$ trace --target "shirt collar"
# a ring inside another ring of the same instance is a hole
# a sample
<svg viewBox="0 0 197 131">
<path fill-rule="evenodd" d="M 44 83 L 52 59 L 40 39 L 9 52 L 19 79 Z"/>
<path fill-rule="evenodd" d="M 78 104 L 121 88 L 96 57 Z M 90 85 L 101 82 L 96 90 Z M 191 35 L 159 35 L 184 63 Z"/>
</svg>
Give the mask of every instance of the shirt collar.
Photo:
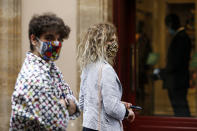
<svg viewBox="0 0 197 131">
<path fill-rule="evenodd" d="M 177 33 L 182 31 L 186 29 L 183 27 L 181 27 L 177 29 L 175 34 L 177 34 Z"/>
<path fill-rule="evenodd" d="M 50 61 L 48 62 L 47 62 L 40 57 L 36 55 L 31 52 L 27 52 L 27 54 L 26 55 L 29 62 L 34 64 L 45 70 L 49 71 L 50 70 L 52 65 L 54 65 L 54 63 Z"/>
</svg>

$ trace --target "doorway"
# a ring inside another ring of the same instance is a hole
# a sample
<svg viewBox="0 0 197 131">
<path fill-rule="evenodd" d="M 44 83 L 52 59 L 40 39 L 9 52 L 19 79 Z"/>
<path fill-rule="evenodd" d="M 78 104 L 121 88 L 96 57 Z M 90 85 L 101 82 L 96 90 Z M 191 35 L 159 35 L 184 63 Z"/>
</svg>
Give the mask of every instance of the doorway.
<svg viewBox="0 0 197 131">
<path fill-rule="evenodd" d="M 182 25 L 186 30 L 192 42 L 192 47 L 191 58 L 195 53 L 195 28 L 194 21 L 195 3 L 178 3 L 162 3 L 162 1 L 158 2 L 154 1 L 150 2 L 144 1 L 138 1 L 136 4 L 136 36 L 137 64 L 137 76 L 136 97 L 136 101 L 138 105 L 144 107 L 144 110 L 140 113 L 141 115 L 162 116 L 175 116 L 169 99 L 167 90 L 163 86 L 163 80 L 155 80 L 151 77 L 155 68 L 165 68 L 166 64 L 167 55 L 169 44 L 172 39 L 173 35 L 169 35 L 166 27 L 164 21 L 166 14 L 172 13 L 178 15 L 180 19 Z M 196 86 L 195 77 L 196 73 L 195 69 L 195 65 L 190 67 L 190 88 L 188 89 L 188 93 L 187 97 L 190 111 L 192 116 L 197 116 L 196 107 Z M 154 33 L 158 31 L 160 33 Z M 157 12 L 157 14 L 154 13 Z"/>
<path fill-rule="evenodd" d="M 136 131 L 151 131 L 155 130 L 164 131 L 175 131 L 179 130 L 184 131 L 197 130 L 196 107 L 196 89 L 195 85 L 196 81 L 195 67 L 195 63 L 197 57 L 193 57 L 196 50 L 194 45 L 196 45 L 195 36 L 196 38 L 195 28 L 190 28 L 194 26 L 196 15 L 196 7 L 195 9 L 196 2 L 191 0 L 142 0 L 128 1 L 114 0 L 114 23 L 118 29 L 118 33 L 120 49 L 117 59 L 116 71 L 117 71 L 123 86 L 123 100 L 143 107 L 143 111 L 136 111 L 136 118 L 133 124 L 124 121 L 124 130 L 129 131 L 129 130 Z M 190 65 L 190 72 L 193 72 L 190 78 L 190 87 L 188 92 L 189 96 L 188 100 L 191 113 L 191 117 L 175 117 L 168 96 L 167 90 L 162 88 L 163 82 L 162 80 L 153 81 L 151 76 L 155 68 L 164 68 L 167 62 L 165 62 L 169 43 L 171 39 L 165 26 L 165 16 L 170 12 L 176 13 L 177 9 L 182 9 L 182 11 L 190 15 L 184 15 L 184 19 L 180 20 L 186 23 L 184 25 L 188 32 L 193 44 L 190 63 L 193 58 L 193 67 Z M 139 39 L 142 32 L 144 39 Z M 141 40 L 141 44 L 138 43 L 138 40 Z M 176 7 L 178 6 L 184 6 L 182 7 Z"/>
</svg>

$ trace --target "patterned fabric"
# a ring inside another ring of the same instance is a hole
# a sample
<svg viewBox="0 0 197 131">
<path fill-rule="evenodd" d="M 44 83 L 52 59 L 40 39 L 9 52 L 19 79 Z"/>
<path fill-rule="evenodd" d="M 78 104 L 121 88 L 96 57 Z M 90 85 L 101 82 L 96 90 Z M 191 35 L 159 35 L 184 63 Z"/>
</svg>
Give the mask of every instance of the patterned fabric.
<svg viewBox="0 0 197 131">
<path fill-rule="evenodd" d="M 40 49 L 40 53 L 43 59 L 49 61 L 49 60 L 53 61 L 58 59 L 59 57 L 60 51 L 62 46 L 61 42 L 57 41 L 50 41 L 44 42 L 38 39 L 40 41 L 41 45 Z"/>
<path fill-rule="evenodd" d="M 73 100 L 77 106 L 77 109 L 79 109 L 79 105 L 70 88 L 63 79 L 63 75 L 58 69 L 52 61 L 48 63 L 32 53 L 28 52 L 25 60 L 16 82 L 15 89 L 12 96 L 12 111 L 10 121 L 10 131 L 28 130 L 32 131 L 59 130 L 66 130 L 67 125 L 69 119 L 74 119 L 80 115 L 79 110 L 71 116 L 69 116 L 68 111 L 63 105 L 59 103 L 59 99 L 64 98 L 69 98 Z"/>
</svg>

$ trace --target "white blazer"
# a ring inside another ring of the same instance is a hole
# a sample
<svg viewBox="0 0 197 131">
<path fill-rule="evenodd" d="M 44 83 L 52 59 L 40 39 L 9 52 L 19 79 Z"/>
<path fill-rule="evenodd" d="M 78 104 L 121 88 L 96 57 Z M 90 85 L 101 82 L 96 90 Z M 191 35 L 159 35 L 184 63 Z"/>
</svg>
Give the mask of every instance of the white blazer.
<svg viewBox="0 0 197 131">
<path fill-rule="evenodd" d="M 119 79 L 116 73 L 111 65 L 105 61 L 103 62 L 99 62 L 87 65 L 82 72 L 81 77 L 80 91 L 79 98 L 80 109 L 83 111 L 83 127 L 89 128 L 91 129 L 98 130 L 99 105 L 98 102 L 98 80 L 100 67 L 102 66 L 101 87 L 101 94 L 102 98 L 101 105 L 101 111 L 100 115 L 101 119 L 101 131 L 122 131 L 122 121 L 124 118 L 126 111 L 125 105 L 121 103 L 122 91 L 122 87 Z"/>
</svg>

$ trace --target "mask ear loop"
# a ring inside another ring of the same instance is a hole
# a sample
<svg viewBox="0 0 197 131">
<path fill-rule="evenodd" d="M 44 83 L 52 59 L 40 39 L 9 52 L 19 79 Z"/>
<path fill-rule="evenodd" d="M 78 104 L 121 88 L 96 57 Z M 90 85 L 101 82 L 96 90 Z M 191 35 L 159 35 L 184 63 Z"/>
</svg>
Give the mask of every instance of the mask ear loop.
<svg viewBox="0 0 197 131">
<path fill-rule="evenodd" d="M 36 39 L 40 44 L 40 46 L 37 45 L 36 48 L 37 50 L 40 54 L 42 57 L 42 53 L 43 43 L 37 36 Z"/>
<path fill-rule="evenodd" d="M 39 43 L 43 43 L 42 42 L 37 36 L 36 39 Z"/>
</svg>

